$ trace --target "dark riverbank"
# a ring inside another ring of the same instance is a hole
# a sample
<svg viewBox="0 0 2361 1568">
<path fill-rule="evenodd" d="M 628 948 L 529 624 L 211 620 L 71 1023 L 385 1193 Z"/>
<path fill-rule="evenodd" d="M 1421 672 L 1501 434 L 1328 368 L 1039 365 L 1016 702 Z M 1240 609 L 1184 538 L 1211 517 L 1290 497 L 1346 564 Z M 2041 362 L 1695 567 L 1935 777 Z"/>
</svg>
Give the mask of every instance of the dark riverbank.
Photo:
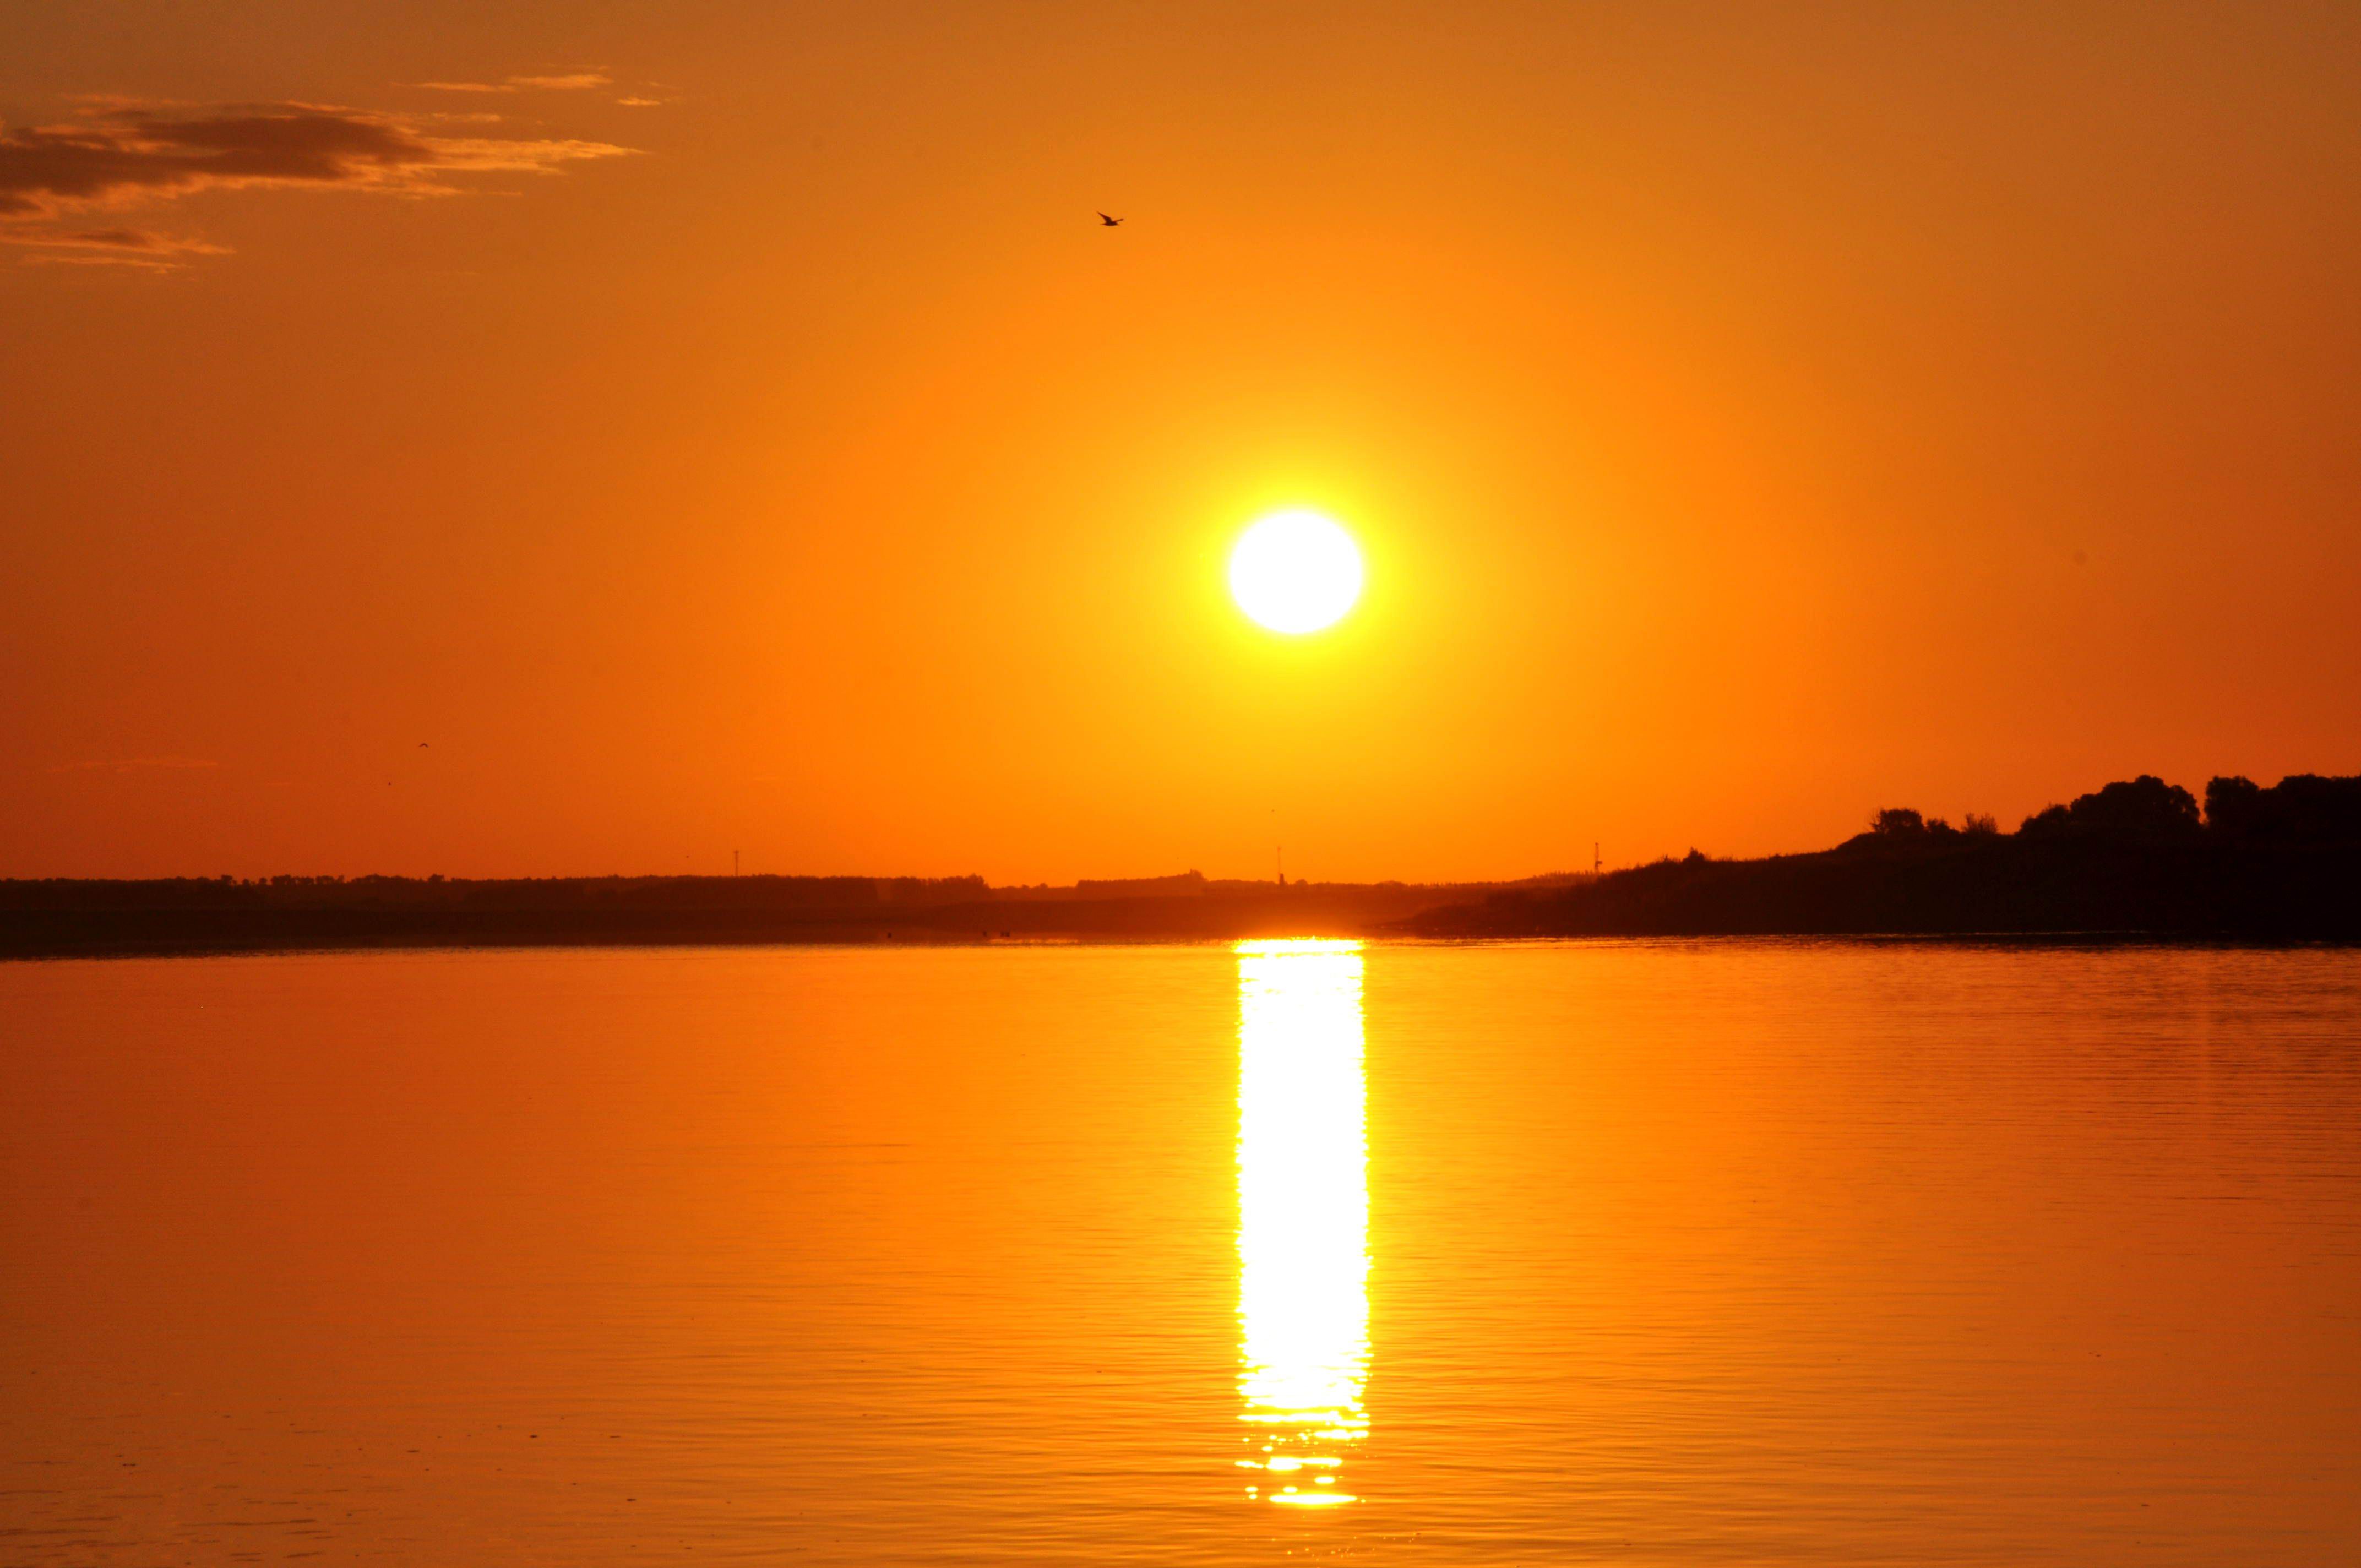
<svg viewBox="0 0 2361 1568">
<path fill-rule="evenodd" d="M 382 877 L 0 882 L 0 957 L 380 946 L 708 944 L 1037 939 L 1210 940 L 1308 935 L 1420 937 L 2092 934 L 2232 941 L 2361 940 L 2361 780 L 2297 775 L 2266 790 L 2239 778 L 2213 780 L 2203 801 L 2150 776 L 2114 784 L 2035 816 L 2012 834 L 1980 817 L 1959 828 L 1899 809 L 1879 813 L 1874 829 L 1825 851 L 1732 861 L 1696 854 L 1598 876 L 1552 875 L 1512 883 L 1277 883 L 1180 877 L 994 888 L 980 878 L 677 877 L 462 880 Z"/>
<path fill-rule="evenodd" d="M 770 877 L 603 878 L 476 881 L 408 878 L 0 882 L 0 956 L 29 957 L 141 952 L 223 951 L 384 946 L 511 946 L 998 940 L 1003 938 L 1224 939 L 1266 936 L 1371 934 L 1433 909 L 1481 898 L 1501 884 L 1408 885 L 1213 882 L 1195 875 L 1060 887 L 989 887 L 978 877 L 942 880 Z"/>
</svg>

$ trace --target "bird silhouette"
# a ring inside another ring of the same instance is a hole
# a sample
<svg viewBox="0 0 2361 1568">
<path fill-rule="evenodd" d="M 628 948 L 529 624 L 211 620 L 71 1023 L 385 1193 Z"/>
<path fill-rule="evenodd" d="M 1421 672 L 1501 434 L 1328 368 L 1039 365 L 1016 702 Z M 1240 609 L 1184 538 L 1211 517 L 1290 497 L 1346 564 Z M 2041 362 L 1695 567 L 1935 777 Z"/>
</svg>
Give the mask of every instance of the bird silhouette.
<svg viewBox="0 0 2361 1568">
<path fill-rule="evenodd" d="M 1101 218 L 1104 226 L 1117 226 L 1126 221 L 1123 218 L 1111 215 L 1100 211 L 1097 215 Z"/>
</svg>

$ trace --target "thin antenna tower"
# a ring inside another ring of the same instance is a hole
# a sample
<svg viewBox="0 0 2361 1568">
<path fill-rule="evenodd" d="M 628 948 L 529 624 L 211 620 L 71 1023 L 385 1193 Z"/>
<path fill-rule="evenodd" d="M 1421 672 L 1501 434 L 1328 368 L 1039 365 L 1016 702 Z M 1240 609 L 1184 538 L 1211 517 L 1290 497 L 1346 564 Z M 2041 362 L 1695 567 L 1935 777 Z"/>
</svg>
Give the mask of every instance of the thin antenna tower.
<svg viewBox="0 0 2361 1568">
<path fill-rule="evenodd" d="M 733 849 L 732 855 L 732 873 L 733 879 L 740 874 L 740 859 L 741 851 Z"/>
<path fill-rule="evenodd" d="M 1277 867 L 1278 885 L 1283 888 L 1286 884 L 1283 865 L 1283 845 L 1275 847 L 1275 855 Z"/>
<path fill-rule="evenodd" d="M 1595 840 L 1594 845 L 1594 862 L 1593 874 L 1595 879 L 1602 874 L 1603 861 L 1600 856 L 1600 844 Z"/>
</svg>

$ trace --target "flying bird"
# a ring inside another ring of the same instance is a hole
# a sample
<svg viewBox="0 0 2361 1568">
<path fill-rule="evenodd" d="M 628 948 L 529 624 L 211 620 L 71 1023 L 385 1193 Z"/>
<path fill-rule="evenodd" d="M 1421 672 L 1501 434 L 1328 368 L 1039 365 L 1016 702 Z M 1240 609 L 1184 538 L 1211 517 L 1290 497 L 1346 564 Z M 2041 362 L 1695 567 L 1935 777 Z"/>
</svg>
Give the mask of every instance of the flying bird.
<svg viewBox="0 0 2361 1568">
<path fill-rule="evenodd" d="M 1117 226 L 1126 221 L 1123 218 L 1110 215 L 1103 212 L 1097 213 L 1104 226 Z"/>
</svg>

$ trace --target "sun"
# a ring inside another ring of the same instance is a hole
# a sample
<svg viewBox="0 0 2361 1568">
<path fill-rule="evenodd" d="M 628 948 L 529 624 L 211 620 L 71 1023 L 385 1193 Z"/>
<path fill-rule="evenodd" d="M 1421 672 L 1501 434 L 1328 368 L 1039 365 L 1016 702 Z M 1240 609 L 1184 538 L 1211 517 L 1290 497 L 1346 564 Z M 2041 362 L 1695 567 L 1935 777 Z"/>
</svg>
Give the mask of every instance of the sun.
<svg viewBox="0 0 2361 1568">
<path fill-rule="evenodd" d="M 1364 570 L 1360 552 L 1347 531 L 1331 518 L 1309 509 L 1290 509 L 1268 515 L 1249 526 L 1231 554 L 1228 576 L 1233 597 L 1245 615 L 1269 630 L 1301 636 L 1333 625 L 1353 608 L 1363 588 Z"/>
</svg>

